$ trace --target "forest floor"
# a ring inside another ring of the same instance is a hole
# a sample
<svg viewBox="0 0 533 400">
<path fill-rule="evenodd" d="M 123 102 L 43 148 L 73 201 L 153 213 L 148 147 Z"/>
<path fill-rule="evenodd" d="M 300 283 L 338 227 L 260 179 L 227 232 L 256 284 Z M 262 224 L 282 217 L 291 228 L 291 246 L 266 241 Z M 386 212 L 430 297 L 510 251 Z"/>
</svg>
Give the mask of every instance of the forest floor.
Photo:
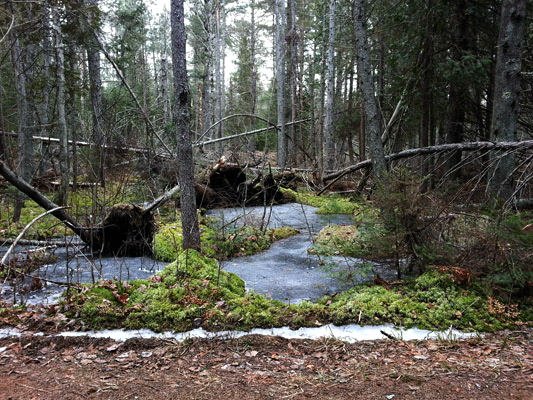
<svg viewBox="0 0 533 400">
<path fill-rule="evenodd" d="M 225 340 L 192 339 L 183 343 L 159 339 L 131 339 L 125 342 L 83 337 L 24 336 L 0 339 L 0 399 L 215 399 L 424 399 L 529 399 L 533 388 L 533 328 L 520 331 L 504 331 L 462 341 L 439 340 L 408 342 L 397 340 L 365 341 L 349 344 L 333 339 L 309 340 L 294 340 L 254 335 Z"/>
</svg>

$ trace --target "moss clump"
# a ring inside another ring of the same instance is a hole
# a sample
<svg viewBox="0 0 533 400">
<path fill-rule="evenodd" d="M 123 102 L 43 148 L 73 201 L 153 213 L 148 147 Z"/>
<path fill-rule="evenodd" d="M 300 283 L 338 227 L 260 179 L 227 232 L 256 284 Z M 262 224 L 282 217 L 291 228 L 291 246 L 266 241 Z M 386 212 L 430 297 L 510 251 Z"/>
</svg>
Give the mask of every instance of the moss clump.
<svg viewBox="0 0 533 400">
<path fill-rule="evenodd" d="M 86 286 L 65 301 L 63 310 L 68 316 L 81 319 L 86 328 L 96 329 L 121 327 L 132 329 L 147 328 L 157 331 L 167 330 L 184 331 L 201 326 L 208 330 L 249 329 L 257 327 L 263 328 L 284 326 L 299 327 L 330 323 L 341 324 L 354 323 L 367 324 L 392 323 L 398 326 L 441 330 L 453 327 L 466 330 L 491 331 L 515 327 L 530 323 L 531 311 L 500 303 L 496 299 L 485 295 L 487 289 L 474 282 L 462 285 L 455 283 L 451 275 L 438 269 L 430 269 L 418 278 L 399 282 L 392 282 L 386 287 L 367 284 L 358 286 L 332 297 L 325 297 L 316 303 L 304 302 L 297 305 L 289 305 L 268 299 L 260 294 L 245 292 L 244 282 L 234 274 L 219 270 L 217 261 L 193 251 L 180 252 L 178 259 L 150 279 L 130 282 L 102 281 L 93 286 Z"/>
<path fill-rule="evenodd" d="M 452 326 L 459 329 L 483 331 L 493 331 L 516 326 L 517 320 L 524 320 L 528 318 L 527 313 L 504 314 L 491 312 L 491 298 L 487 296 L 486 289 L 477 284 L 473 284 L 467 287 L 454 283 L 452 278 L 447 274 L 437 270 L 430 270 L 415 279 L 404 281 L 388 289 L 382 286 L 366 285 L 361 285 L 342 293 L 333 299 L 327 298 L 322 299 L 319 304 L 328 304 L 332 320 L 338 323 L 346 323 L 360 318 L 361 323 L 370 324 L 389 322 L 399 326 L 442 330 Z"/>
<path fill-rule="evenodd" d="M 86 286 L 64 302 L 66 312 L 69 316 L 80 318 L 87 328 L 96 329 L 119 327 L 132 329 L 147 328 L 157 331 L 168 330 L 185 331 L 200 326 L 210 330 L 225 329 L 248 329 L 258 326 L 280 326 L 287 323 L 291 309 L 279 302 L 269 300 L 258 294 L 246 294 L 244 282 L 236 275 L 219 269 L 218 262 L 195 251 L 190 250 L 179 253 L 179 258 L 149 280 L 142 280 L 130 282 L 102 281 L 93 286 Z"/>
<path fill-rule="evenodd" d="M 156 234 L 155 234 L 152 248 L 154 255 L 158 260 L 171 262 L 177 259 L 178 255 L 182 250 L 182 243 L 183 237 L 181 221 L 175 221 L 177 222 L 160 227 Z M 211 244 L 215 241 L 216 234 L 214 230 L 205 224 L 201 224 L 201 238 L 202 248 L 205 255 L 214 256 L 216 255 L 216 251 Z"/>
<path fill-rule="evenodd" d="M 341 254 L 348 255 L 353 252 L 350 249 L 360 241 L 360 233 L 357 226 L 353 225 L 328 225 L 321 230 L 315 239 L 314 244 L 308 251 L 310 253 L 324 255 L 336 255 Z"/>
<path fill-rule="evenodd" d="M 337 195 L 329 195 L 317 196 L 313 194 L 296 192 L 289 189 L 281 189 L 285 197 L 293 201 L 303 204 L 309 205 L 314 207 L 318 207 L 317 214 L 345 214 L 352 215 L 360 212 L 362 208 L 361 203 L 348 198 Z"/>
<path fill-rule="evenodd" d="M 237 256 L 252 255 L 268 249 L 273 242 L 293 235 L 299 232 L 295 229 L 286 227 L 269 229 L 265 231 L 251 226 L 243 226 L 232 232 L 224 233 L 216 232 L 210 225 L 211 219 L 204 219 L 201 225 L 201 234 L 202 252 L 206 255 L 218 258 L 222 260 Z M 177 223 L 161 227 L 154 239 L 153 250 L 157 259 L 164 261 L 175 261 L 182 248 L 182 237 L 181 222 Z"/>
</svg>

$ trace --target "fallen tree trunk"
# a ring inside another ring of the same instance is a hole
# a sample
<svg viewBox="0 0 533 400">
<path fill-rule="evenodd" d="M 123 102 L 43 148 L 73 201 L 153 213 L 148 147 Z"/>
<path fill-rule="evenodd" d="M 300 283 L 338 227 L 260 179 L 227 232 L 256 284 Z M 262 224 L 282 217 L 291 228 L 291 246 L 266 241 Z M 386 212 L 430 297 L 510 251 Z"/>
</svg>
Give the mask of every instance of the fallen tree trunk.
<svg viewBox="0 0 533 400">
<path fill-rule="evenodd" d="M 151 254 L 151 245 L 155 231 L 155 221 L 151 212 L 135 206 L 120 204 L 111 208 L 100 226 L 92 227 L 84 227 L 75 220 L 71 215 L 67 213 L 26 182 L 19 178 L 0 161 L 0 174 L 9 182 L 62 222 L 77 235 L 92 249 L 97 250 L 104 254 L 120 256 L 135 256 Z"/>
<path fill-rule="evenodd" d="M 128 147 L 121 147 L 117 146 L 103 145 L 102 147 L 108 150 L 137 153 L 144 154 L 150 154 L 154 151 L 149 149 L 144 148 Z M 59 139 L 43 136 L 32 136 L 32 140 L 39 142 L 55 144 L 59 144 Z M 76 141 L 76 146 L 85 147 L 96 146 L 94 143 L 82 141 Z M 18 137 L 18 132 L 12 132 L 0 131 L 0 134 L 10 137 Z M 168 153 L 161 153 L 153 155 L 156 157 L 167 158 L 173 158 L 172 154 Z M 73 141 L 69 139 L 68 144 L 72 146 Z"/>
<path fill-rule="evenodd" d="M 462 151 L 477 151 L 481 150 L 492 151 L 504 151 L 533 148 L 533 140 L 514 142 L 471 142 L 437 145 L 414 149 L 409 149 L 396 153 L 385 156 L 387 162 L 407 158 L 443 152 Z M 347 174 L 362 169 L 372 167 L 372 159 L 368 159 L 360 162 L 336 172 L 323 177 L 324 182 L 332 181 L 317 194 L 321 194 L 337 181 Z"/>
<path fill-rule="evenodd" d="M 49 211 L 55 209 L 51 214 L 61 221 L 87 244 L 99 244 L 94 242 L 95 236 L 92 231 L 99 228 L 86 228 L 79 224 L 73 217 L 47 198 L 26 182 L 18 177 L 0 160 L 0 174 L 9 182 L 19 190 L 25 194 L 46 210 Z"/>
<path fill-rule="evenodd" d="M 63 241 L 45 240 L 40 240 L 22 239 L 18 241 L 17 240 L 17 244 L 23 246 L 35 246 L 46 247 L 50 246 L 61 247 L 67 247 L 80 245 L 81 242 L 72 241 L 74 242 Z M 0 238 L 0 246 L 5 246 L 10 245 L 14 243 L 16 239 L 12 238 Z"/>
</svg>

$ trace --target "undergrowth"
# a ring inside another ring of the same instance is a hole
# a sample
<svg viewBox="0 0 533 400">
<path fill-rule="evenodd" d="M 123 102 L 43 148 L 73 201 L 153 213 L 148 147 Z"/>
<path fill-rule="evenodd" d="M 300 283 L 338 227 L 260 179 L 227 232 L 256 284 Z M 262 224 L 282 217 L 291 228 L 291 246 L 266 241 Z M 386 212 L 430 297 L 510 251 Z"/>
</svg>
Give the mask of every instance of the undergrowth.
<svg viewBox="0 0 533 400">
<path fill-rule="evenodd" d="M 264 230 L 251 226 L 245 226 L 226 232 L 222 232 L 213 228 L 212 225 L 215 221 L 211 218 L 201 218 L 201 234 L 202 252 L 206 255 L 215 257 L 220 260 L 228 259 L 232 257 L 255 254 L 267 249 L 275 241 L 294 235 L 298 233 L 296 229 L 284 227 L 282 228 L 272 228 Z M 182 248 L 182 234 L 181 221 L 161 227 L 155 236 L 153 246 L 153 251 L 156 258 L 162 261 L 175 261 Z"/>
<path fill-rule="evenodd" d="M 407 328 L 415 326 L 433 330 L 443 330 L 452 326 L 459 329 L 483 331 L 491 331 L 522 326 L 532 320 L 531 310 L 520 309 L 516 306 L 508 306 L 485 294 L 485 289 L 481 283 L 458 284 L 448 272 L 435 269 L 430 269 L 418 278 L 392 283 L 389 287 L 370 285 L 359 285 L 335 296 L 325 297 L 316 303 L 304 302 L 297 305 L 287 305 L 252 292 L 245 292 L 244 282 L 234 274 L 221 270 L 216 260 L 191 250 L 180 253 L 177 260 L 150 279 L 130 282 L 112 281 L 102 281 L 94 285 L 86 285 L 71 293 L 62 303 L 63 311 L 70 317 L 81 321 L 86 329 L 122 328 L 131 329 L 147 328 L 157 331 L 167 330 L 184 331 L 199 327 L 214 331 L 232 329 L 248 330 L 255 327 L 276 327 L 289 325 L 293 328 L 331 323 L 340 324 L 354 323 L 367 324 L 393 323 Z"/>
</svg>

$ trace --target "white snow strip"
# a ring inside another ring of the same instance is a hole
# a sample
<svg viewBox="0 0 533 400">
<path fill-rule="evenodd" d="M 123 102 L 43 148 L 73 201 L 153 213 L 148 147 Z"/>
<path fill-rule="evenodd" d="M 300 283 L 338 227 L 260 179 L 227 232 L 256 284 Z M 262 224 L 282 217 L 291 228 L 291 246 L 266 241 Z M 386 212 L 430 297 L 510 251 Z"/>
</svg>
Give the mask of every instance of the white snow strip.
<svg viewBox="0 0 533 400">
<path fill-rule="evenodd" d="M 322 338 L 336 339 L 350 343 L 365 340 L 375 340 L 387 338 L 381 331 L 400 340 L 407 340 L 446 339 L 450 340 L 463 339 L 480 335 L 476 333 L 466 333 L 452 329 L 442 332 L 417 329 L 405 329 L 397 328 L 392 325 L 368 326 L 362 326 L 354 324 L 339 326 L 329 324 L 324 326 L 294 330 L 287 327 L 267 329 L 253 329 L 249 332 L 235 331 L 208 332 L 201 328 L 181 333 L 166 332 L 156 333 L 148 329 L 136 330 L 112 330 L 77 332 L 62 332 L 54 336 L 73 337 L 86 336 L 94 338 L 108 338 L 117 341 L 124 341 L 134 338 L 157 338 L 174 339 L 180 342 L 190 338 L 231 339 L 253 334 L 272 336 L 277 336 L 289 339 L 309 339 L 314 340 Z M 0 330 L 0 338 L 19 337 L 23 334 L 16 329 L 9 328 Z M 37 333 L 33 335 L 42 335 L 42 333 Z"/>
</svg>

